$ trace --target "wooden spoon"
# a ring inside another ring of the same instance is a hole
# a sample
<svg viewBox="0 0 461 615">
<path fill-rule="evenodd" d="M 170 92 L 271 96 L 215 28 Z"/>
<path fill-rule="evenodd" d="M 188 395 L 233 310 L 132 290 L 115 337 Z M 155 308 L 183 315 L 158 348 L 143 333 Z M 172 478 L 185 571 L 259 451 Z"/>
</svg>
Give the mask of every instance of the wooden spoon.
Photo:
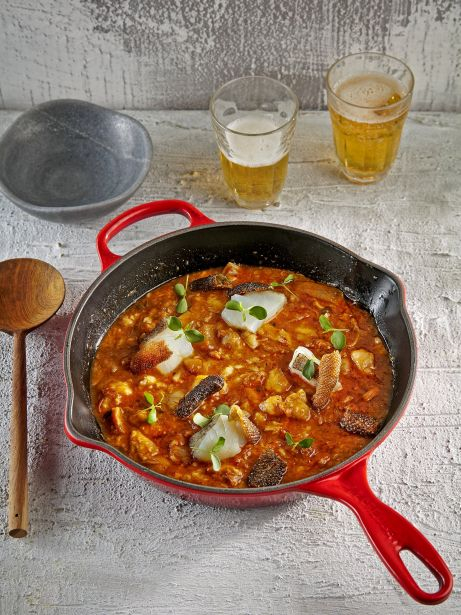
<svg viewBox="0 0 461 615">
<path fill-rule="evenodd" d="M 12 407 L 10 437 L 9 496 L 9 535 L 18 538 L 26 536 L 28 532 L 27 444 L 27 401 L 26 378 L 26 357 L 25 338 L 28 332 L 42 324 L 55 314 L 64 300 L 65 290 L 64 280 L 59 272 L 49 264 L 35 259 L 23 258 L 0 262 L 0 331 L 13 335 L 13 372 Z"/>
</svg>

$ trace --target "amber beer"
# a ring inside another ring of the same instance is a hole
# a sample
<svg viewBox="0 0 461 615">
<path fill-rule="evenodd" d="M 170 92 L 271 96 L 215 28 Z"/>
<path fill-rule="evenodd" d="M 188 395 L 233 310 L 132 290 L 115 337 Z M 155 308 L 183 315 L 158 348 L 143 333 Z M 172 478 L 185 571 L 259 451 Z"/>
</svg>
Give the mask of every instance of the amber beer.
<svg viewBox="0 0 461 615">
<path fill-rule="evenodd" d="M 361 183 L 368 183 L 384 178 L 395 159 L 398 151 L 403 126 L 409 109 L 411 97 L 404 79 L 400 80 L 387 72 L 373 70 L 343 77 L 333 84 L 328 94 L 328 105 L 332 121 L 335 149 L 344 173 L 350 180 Z M 381 54 L 361 54 L 376 56 Z"/>
<path fill-rule="evenodd" d="M 254 114 L 233 121 L 228 126 L 228 142 L 230 146 L 228 152 L 220 152 L 221 161 L 224 177 L 237 202 L 243 202 L 247 208 L 260 208 L 277 200 L 283 187 L 287 175 L 288 159 L 288 154 L 284 154 L 280 146 L 281 137 L 277 130 L 277 126 L 262 115 Z"/>
<path fill-rule="evenodd" d="M 287 175 L 289 151 L 296 123 L 298 108 L 297 96 L 285 85 L 268 77 L 250 76 L 237 79 L 222 86 L 213 96 L 210 103 L 212 121 L 220 154 L 221 164 L 225 181 L 238 205 L 250 209 L 263 209 L 277 203 Z"/>
</svg>

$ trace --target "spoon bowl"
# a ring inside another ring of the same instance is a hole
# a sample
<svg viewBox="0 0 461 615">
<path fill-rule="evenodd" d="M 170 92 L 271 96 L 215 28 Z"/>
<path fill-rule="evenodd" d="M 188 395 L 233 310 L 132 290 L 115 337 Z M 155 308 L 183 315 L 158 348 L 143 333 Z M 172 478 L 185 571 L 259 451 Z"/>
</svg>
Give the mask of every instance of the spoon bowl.
<svg viewBox="0 0 461 615">
<path fill-rule="evenodd" d="M 10 437 L 9 506 L 9 536 L 21 538 L 27 535 L 28 529 L 27 449 L 27 401 L 26 378 L 26 355 L 25 338 L 28 332 L 39 326 L 52 317 L 62 304 L 65 294 L 64 280 L 59 272 L 49 264 L 39 260 L 27 258 L 19 258 L 0 262 L 0 330 L 13 336 L 13 379 Z"/>
</svg>

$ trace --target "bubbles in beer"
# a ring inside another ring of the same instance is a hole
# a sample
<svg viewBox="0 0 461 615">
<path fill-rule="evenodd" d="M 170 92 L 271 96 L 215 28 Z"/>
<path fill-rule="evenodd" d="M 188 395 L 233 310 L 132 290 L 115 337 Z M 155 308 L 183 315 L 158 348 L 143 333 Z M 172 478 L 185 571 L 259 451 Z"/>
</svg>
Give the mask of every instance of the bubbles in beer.
<svg viewBox="0 0 461 615">
<path fill-rule="evenodd" d="M 391 105 L 401 100 L 405 95 L 402 85 L 398 80 L 388 75 L 377 73 L 369 72 L 355 75 L 344 80 L 335 86 L 334 91 L 336 95 L 343 103 L 356 106 L 354 108 L 341 106 L 341 113 L 345 116 L 352 120 L 358 121 L 377 122 L 382 121 L 381 112 L 375 109 Z"/>
</svg>

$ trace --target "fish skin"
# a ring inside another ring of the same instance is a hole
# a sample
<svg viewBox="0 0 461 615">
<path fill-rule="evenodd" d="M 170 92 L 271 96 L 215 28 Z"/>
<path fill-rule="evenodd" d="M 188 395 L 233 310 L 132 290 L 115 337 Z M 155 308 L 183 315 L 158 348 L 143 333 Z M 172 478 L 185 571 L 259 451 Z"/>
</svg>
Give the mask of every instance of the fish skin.
<svg viewBox="0 0 461 615">
<path fill-rule="evenodd" d="M 318 410 L 320 410 L 326 406 L 330 400 L 330 396 L 337 384 L 339 379 L 341 362 L 341 354 L 336 350 L 331 353 L 323 355 L 320 361 L 317 385 L 316 390 L 313 396 L 312 400 L 314 407 Z"/>
<path fill-rule="evenodd" d="M 272 448 L 267 448 L 256 461 L 247 479 L 248 486 L 252 488 L 265 487 L 278 485 L 282 480 L 287 470 L 287 464 L 279 457 L 275 453 Z"/>
<path fill-rule="evenodd" d="M 356 413 L 346 410 L 345 415 L 341 418 L 339 423 L 340 427 L 349 433 L 367 437 L 373 437 L 378 433 L 380 426 L 380 422 L 375 417 L 362 413 Z"/>
<path fill-rule="evenodd" d="M 209 375 L 202 380 L 190 391 L 185 395 L 179 403 L 176 409 L 176 415 L 181 418 L 187 418 L 196 410 L 205 399 L 223 388 L 224 384 L 224 380 L 221 376 L 215 375 Z"/>
<path fill-rule="evenodd" d="M 259 292 L 269 290 L 273 290 L 270 284 L 266 283 L 252 282 L 244 282 L 234 287 L 229 289 L 228 293 L 229 297 L 235 294 L 243 295 L 247 294 L 251 292 Z"/>
<path fill-rule="evenodd" d="M 139 349 L 132 358 L 130 362 L 130 368 L 133 373 L 137 374 L 142 373 L 156 366 L 171 357 L 173 353 L 171 351 L 167 346 L 164 341 L 156 342 L 147 340 L 147 342 L 141 345 Z"/>
<path fill-rule="evenodd" d="M 191 291 L 202 291 L 223 290 L 227 290 L 232 288 L 232 282 L 223 274 L 217 273 L 219 274 L 214 274 L 201 278 L 196 279 L 190 283 L 189 287 Z"/>
</svg>

